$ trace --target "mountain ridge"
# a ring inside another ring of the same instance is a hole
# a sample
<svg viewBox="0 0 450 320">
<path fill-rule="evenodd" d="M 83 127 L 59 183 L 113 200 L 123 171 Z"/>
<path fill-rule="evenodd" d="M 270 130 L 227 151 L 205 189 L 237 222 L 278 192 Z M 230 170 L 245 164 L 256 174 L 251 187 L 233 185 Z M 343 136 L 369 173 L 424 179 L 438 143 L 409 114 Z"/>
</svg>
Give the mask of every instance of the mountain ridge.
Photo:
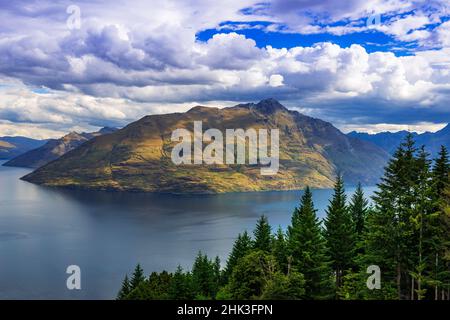
<svg viewBox="0 0 450 320">
<path fill-rule="evenodd" d="M 32 149 L 40 147 L 48 141 L 47 139 L 42 140 L 36 139 L 20 136 L 4 136 L 0 138 L 0 160 L 8 160 L 13 158 Z"/>
<path fill-rule="evenodd" d="M 242 104 L 226 108 L 213 108 L 197 106 L 184 113 L 176 113 L 146 116 L 109 135 L 96 137 L 48 164 L 23 177 L 25 181 L 51 186 L 106 190 L 183 193 L 215 193 L 243 191 L 286 190 L 301 189 L 308 185 L 321 188 L 331 187 L 338 172 L 342 173 L 347 182 L 373 184 L 381 174 L 388 157 L 387 153 L 370 143 L 347 137 L 330 123 L 303 115 L 296 111 L 289 110 L 273 99 L 267 99 L 256 103 Z M 204 129 L 215 128 L 223 131 L 228 128 L 280 129 L 280 170 L 276 176 L 259 176 L 259 167 L 252 165 L 214 165 L 210 166 L 188 165 L 177 166 L 172 163 L 169 155 L 174 143 L 170 141 L 172 130 L 183 127 L 192 133 L 193 121 L 202 121 Z"/>
<path fill-rule="evenodd" d="M 72 131 L 58 139 L 51 139 L 41 146 L 23 153 L 11 159 L 2 165 L 6 166 L 17 167 L 37 168 L 57 159 L 64 154 L 76 148 L 85 142 L 96 136 L 114 132 L 115 128 L 105 127 L 96 132 L 84 132 L 80 133 Z"/>
<path fill-rule="evenodd" d="M 371 142 L 375 144 L 392 155 L 400 144 L 407 134 L 411 133 L 416 141 L 416 145 L 419 147 L 423 145 L 428 152 L 433 156 L 437 156 L 442 144 L 450 150 L 450 123 L 443 128 L 435 132 L 426 132 L 422 133 L 410 132 L 405 130 L 394 132 L 383 132 L 372 134 L 354 131 L 347 133 L 348 136 Z"/>
</svg>

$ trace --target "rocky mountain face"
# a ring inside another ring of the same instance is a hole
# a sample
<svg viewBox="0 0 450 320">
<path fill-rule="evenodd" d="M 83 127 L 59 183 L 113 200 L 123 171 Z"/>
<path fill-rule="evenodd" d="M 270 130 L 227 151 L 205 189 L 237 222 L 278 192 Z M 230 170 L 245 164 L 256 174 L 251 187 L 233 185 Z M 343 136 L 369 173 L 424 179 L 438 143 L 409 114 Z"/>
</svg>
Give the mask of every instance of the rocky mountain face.
<svg viewBox="0 0 450 320">
<path fill-rule="evenodd" d="M 97 136 L 114 132 L 117 129 L 111 128 L 102 128 L 99 132 L 83 133 L 72 132 L 59 139 L 51 139 L 43 145 L 37 148 L 33 149 L 21 154 L 5 163 L 4 166 L 38 168 L 56 159 L 70 151 L 78 147 L 85 142 Z"/>
<path fill-rule="evenodd" d="M 11 159 L 23 153 L 33 149 L 41 146 L 47 142 L 47 140 L 40 140 L 23 137 L 17 136 L 11 137 L 13 136 L 7 136 L 3 137 L 0 137 L 0 160 Z"/>
<path fill-rule="evenodd" d="M 371 143 L 347 136 L 329 123 L 287 109 L 275 100 L 269 99 L 256 103 L 242 104 L 228 108 L 195 107 L 185 113 L 178 113 L 147 116 L 111 134 L 96 137 L 26 176 L 22 179 L 35 183 L 50 186 L 106 190 L 120 190 L 154 192 L 189 193 L 218 193 L 225 192 L 302 189 L 307 185 L 319 188 L 331 187 L 337 173 L 341 173 L 348 183 L 375 184 L 381 175 L 389 155 L 380 148 Z M 213 127 L 224 133 L 226 129 L 279 129 L 279 169 L 276 175 L 260 175 L 260 165 L 238 164 L 189 164 L 175 165 L 171 159 L 171 151 L 177 143 L 171 140 L 172 131 L 183 128 L 193 132 L 194 121 L 202 121 L 204 131 Z"/>
</svg>

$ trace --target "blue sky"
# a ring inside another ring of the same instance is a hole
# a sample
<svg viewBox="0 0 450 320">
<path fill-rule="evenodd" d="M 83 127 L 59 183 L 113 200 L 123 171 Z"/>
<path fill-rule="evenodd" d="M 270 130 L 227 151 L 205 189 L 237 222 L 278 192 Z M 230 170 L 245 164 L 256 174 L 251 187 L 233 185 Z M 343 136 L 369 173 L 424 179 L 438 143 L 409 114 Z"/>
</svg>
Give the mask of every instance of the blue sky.
<svg viewBox="0 0 450 320">
<path fill-rule="evenodd" d="M 103 0 L 58 1 L 42 0 L 0 1 L 0 135 L 22 135 L 45 138 L 58 136 L 68 131 L 96 130 L 99 126 L 122 126 L 147 114 L 185 111 L 197 104 L 222 107 L 274 97 L 290 108 L 331 122 L 344 131 L 355 130 L 373 132 L 409 129 L 419 131 L 438 130 L 450 121 L 450 2 L 442 0 L 353 0 L 343 1 L 321 0 L 272 0 L 268 1 L 232 0 L 221 2 L 198 0 L 107 1 Z"/>
<path fill-rule="evenodd" d="M 197 35 L 198 41 L 206 41 L 210 39 L 217 33 L 235 33 L 243 35 L 247 38 L 255 40 L 257 46 L 263 48 L 267 46 L 271 46 L 275 48 L 291 48 L 300 46 L 305 47 L 309 47 L 322 42 L 331 42 L 343 47 L 348 47 L 354 44 L 358 44 L 365 48 L 367 52 L 371 53 L 376 51 L 395 52 L 396 56 L 413 55 L 415 50 L 419 49 L 419 45 L 415 42 L 405 42 L 397 40 L 392 36 L 376 30 L 371 30 L 349 34 L 337 35 L 324 32 L 311 34 L 305 34 L 286 32 L 277 32 L 264 30 L 259 28 L 261 26 L 270 26 L 265 22 L 249 22 L 249 28 L 236 29 L 235 25 L 239 27 L 239 22 L 225 22 L 219 26 L 219 30 L 215 28 L 200 31 Z M 426 30 L 431 30 L 431 26 L 429 26 Z"/>
</svg>

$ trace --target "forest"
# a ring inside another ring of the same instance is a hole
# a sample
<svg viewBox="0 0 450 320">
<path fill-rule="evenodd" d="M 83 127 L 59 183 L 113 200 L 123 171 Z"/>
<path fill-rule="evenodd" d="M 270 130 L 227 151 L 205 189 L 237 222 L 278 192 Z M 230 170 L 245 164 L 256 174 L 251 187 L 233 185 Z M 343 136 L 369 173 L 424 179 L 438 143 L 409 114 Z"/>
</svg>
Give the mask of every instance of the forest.
<svg viewBox="0 0 450 320">
<path fill-rule="evenodd" d="M 431 159 L 424 146 L 417 147 L 412 135 L 408 135 L 397 149 L 388 163 L 371 201 L 366 198 L 361 184 L 348 200 L 341 175 L 337 176 L 333 195 L 326 210 L 326 218 L 319 220 L 313 201 L 311 188 L 306 187 L 297 206 L 293 211 L 290 225 L 284 230 L 280 228 L 274 230 L 265 216 L 260 217 L 252 233 L 244 232 L 238 235 L 224 267 L 218 257 L 212 258 L 199 252 L 190 271 L 179 267 L 173 272 L 153 272 L 147 277 L 139 264 L 131 275 L 124 278 L 117 300 L 146 300 L 150 299 L 201 300 L 207 299 L 226 300 L 256 300 L 260 299 L 279 300 L 325 300 L 329 299 L 350 300 L 450 300 L 450 206 L 449 159 L 448 152 L 444 146 L 436 159 Z M 367 285 L 369 266 L 377 266 L 380 271 L 379 286 L 374 288 Z"/>
</svg>

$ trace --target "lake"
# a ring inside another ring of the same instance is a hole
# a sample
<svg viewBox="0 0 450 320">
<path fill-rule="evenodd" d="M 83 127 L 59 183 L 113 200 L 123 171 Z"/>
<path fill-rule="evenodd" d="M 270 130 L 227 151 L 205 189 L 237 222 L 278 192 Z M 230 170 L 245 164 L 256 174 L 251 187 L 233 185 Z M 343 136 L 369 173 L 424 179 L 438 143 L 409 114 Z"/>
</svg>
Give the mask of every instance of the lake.
<svg viewBox="0 0 450 320">
<path fill-rule="evenodd" d="M 285 228 L 290 222 L 291 214 L 301 195 L 301 191 L 246 193 L 190 196 L 60 190 L 37 186 L 18 179 L 31 171 L 23 168 L 0 167 L 0 299 L 111 299 L 115 297 L 125 273 L 130 274 L 137 262 L 141 263 L 146 273 L 165 270 L 174 271 L 178 264 L 189 269 L 199 250 L 211 256 L 218 255 L 224 264 L 237 234 L 247 229 L 251 232 L 259 215 L 265 214 L 274 228 L 280 227 Z M 81 290 L 67 290 L 66 285 L 66 268 L 70 265 L 78 265 L 81 269 Z M 313 190 L 314 200 L 319 216 L 323 218 L 332 190 Z M 366 195 L 372 194 L 375 187 L 366 187 Z M 347 193 L 352 193 L 355 188 L 348 188 Z"/>
</svg>

